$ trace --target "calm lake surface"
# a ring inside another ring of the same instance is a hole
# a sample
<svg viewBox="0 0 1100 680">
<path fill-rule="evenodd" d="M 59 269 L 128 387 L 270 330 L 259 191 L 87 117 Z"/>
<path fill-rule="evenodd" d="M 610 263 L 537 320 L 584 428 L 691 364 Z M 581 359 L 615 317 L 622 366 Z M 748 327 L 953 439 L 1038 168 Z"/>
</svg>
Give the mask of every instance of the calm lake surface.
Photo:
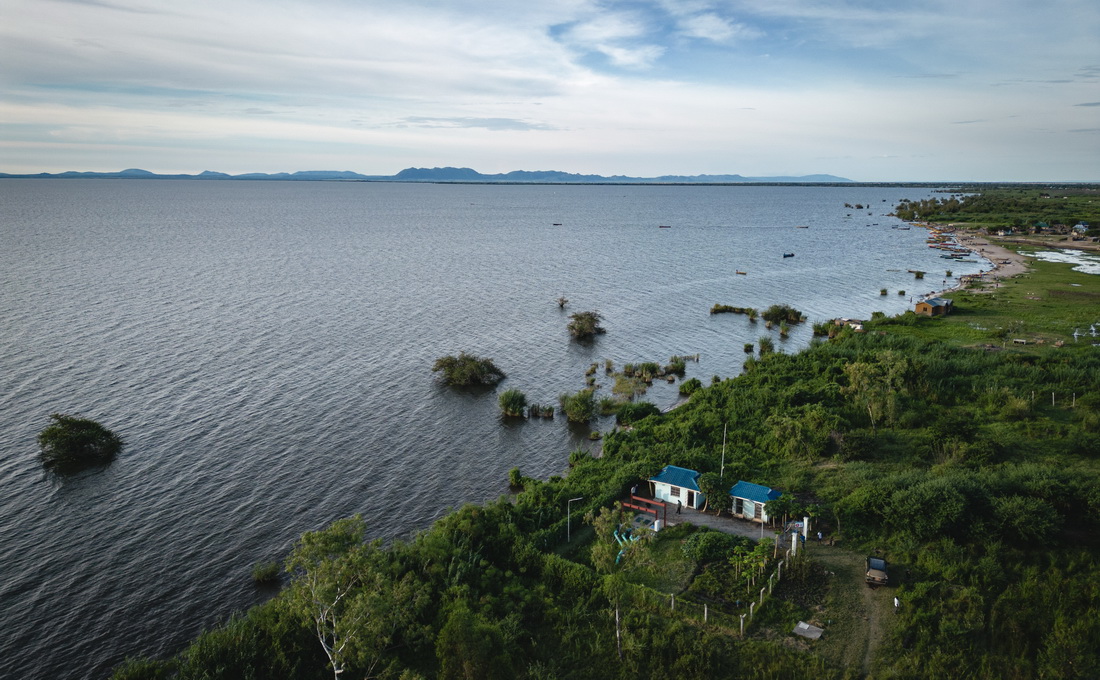
<svg viewBox="0 0 1100 680">
<path fill-rule="evenodd" d="M 492 186 L 301 182 L 74 180 L 0 180 L 0 621 L 0 676 L 102 678 L 127 655 L 170 655 L 200 631 L 272 595 L 250 581 L 254 562 L 282 559 L 301 533 L 362 512 L 373 537 L 406 537 L 452 508 L 506 494 L 509 468 L 540 479 L 564 472 L 570 450 L 590 446 L 586 429 L 553 421 L 502 422 L 497 392 L 514 387 L 541 404 L 584 387 L 584 371 L 591 362 L 667 361 L 672 354 L 699 354 L 687 377 L 737 376 L 745 358 L 743 346 L 768 332 L 739 315 L 709 315 L 713 303 L 760 307 L 789 303 L 814 320 L 904 311 L 911 296 L 940 288 L 946 266 L 958 277 L 989 265 L 947 262 L 925 246 L 923 229 L 901 230 L 888 214 L 899 199 L 931 196 L 927 189 L 847 187 Z M 54 411 L 99 419 L 128 443 L 113 466 L 59 482 L 42 474 L 35 438 Z M 441 387 L 429 369 L 437 357 L 462 351 L 491 357 L 509 376 L 496 390 L 472 392 Z M 566 330 L 569 312 L 599 310 L 608 333 L 588 345 L 571 342 Z M 775 345 L 791 353 L 809 344 L 808 322 Z M 645 397 L 663 408 L 676 402 L 676 386 L 661 384 Z M 571 301 L 563 313 L 555 302 L 562 294 Z M 931 272 L 916 282 L 908 268 Z"/>
</svg>

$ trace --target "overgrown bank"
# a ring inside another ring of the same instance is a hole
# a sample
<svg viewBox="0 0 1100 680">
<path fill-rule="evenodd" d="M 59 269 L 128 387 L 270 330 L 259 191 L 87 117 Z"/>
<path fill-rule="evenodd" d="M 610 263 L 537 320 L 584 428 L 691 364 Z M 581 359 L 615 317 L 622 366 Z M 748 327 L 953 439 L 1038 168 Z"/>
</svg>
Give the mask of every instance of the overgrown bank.
<svg viewBox="0 0 1100 680">
<path fill-rule="evenodd" d="M 950 321 L 909 318 L 871 323 L 866 334 L 846 332 L 796 355 L 772 354 L 749 362 L 744 375 L 696 390 L 685 406 L 607 434 L 601 459 L 575 452 L 568 476 L 541 481 L 520 478 L 516 497 L 458 510 L 408 542 L 385 546 L 362 542 L 363 526 L 353 519 L 304 538 L 289 561 L 295 579 L 278 597 L 200 638 L 176 659 L 132 661 L 116 677 L 332 677 L 334 659 L 348 677 L 652 678 L 686 674 L 701 677 L 859 677 L 866 669 L 858 649 L 830 652 L 832 630 L 805 650 L 751 631 L 745 640 L 719 617 L 707 622 L 648 604 L 635 586 L 726 607 L 705 584 L 721 583 L 724 560 L 700 553 L 684 558 L 676 534 L 646 543 L 617 563 L 605 559 L 610 545 L 591 528 L 579 531 L 579 516 L 613 506 L 633 485 L 671 464 L 711 473 L 720 469 L 726 431 L 725 479 L 757 481 L 794 493 L 845 546 L 879 548 L 893 565 L 902 608 L 868 670 L 876 677 L 1088 677 L 1100 674 L 1100 542 L 1100 353 L 1087 342 L 1056 348 L 1047 343 L 993 351 L 946 342 Z M 768 611 L 776 632 L 813 611 L 813 582 Z M 1080 274 L 1081 292 L 1096 292 L 1096 282 Z M 567 542 L 566 509 L 571 505 L 572 540 Z"/>
</svg>

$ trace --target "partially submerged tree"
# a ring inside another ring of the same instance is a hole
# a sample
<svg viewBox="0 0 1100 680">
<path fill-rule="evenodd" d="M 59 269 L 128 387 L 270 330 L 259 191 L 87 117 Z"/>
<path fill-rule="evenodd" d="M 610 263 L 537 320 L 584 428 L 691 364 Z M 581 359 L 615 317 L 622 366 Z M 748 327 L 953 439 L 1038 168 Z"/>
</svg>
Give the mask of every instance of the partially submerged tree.
<svg viewBox="0 0 1100 680">
<path fill-rule="evenodd" d="M 445 384 L 457 386 L 481 385 L 494 385 L 506 377 L 505 373 L 494 365 L 492 359 L 479 357 L 462 352 L 458 357 L 449 355 L 436 360 L 432 372 L 442 372 Z"/>
<path fill-rule="evenodd" d="M 578 312 L 571 315 L 571 320 L 567 327 L 571 335 L 577 339 L 586 339 L 607 332 L 600 325 L 602 317 L 597 311 L 587 311 L 585 312 Z"/>
<path fill-rule="evenodd" d="M 40 450 L 40 458 L 44 466 L 52 472 L 60 474 L 73 473 L 88 467 L 109 464 L 123 447 L 123 442 L 120 437 L 98 423 L 89 419 L 55 413 L 50 416 L 52 423 L 42 430 L 37 437 Z"/>
</svg>

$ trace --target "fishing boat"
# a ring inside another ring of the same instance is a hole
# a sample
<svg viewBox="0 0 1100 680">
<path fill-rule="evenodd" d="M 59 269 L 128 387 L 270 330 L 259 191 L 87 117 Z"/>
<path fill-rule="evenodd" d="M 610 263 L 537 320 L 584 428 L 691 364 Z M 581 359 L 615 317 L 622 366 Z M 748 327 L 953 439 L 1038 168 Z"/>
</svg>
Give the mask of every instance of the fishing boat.
<svg viewBox="0 0 1100 680">
<path fill-rule="evenodd" d="M 671 225 L 659 225 L 659 228 L 666 229 L 671 228 Z"/>
<path fill-rule="evenodd" d="M 735 270 L 735 273 L 739 275 L 745 275 L 748 273 L 745 271 L 739 270 Z"/>
<path fill-rule="evenodd" d="M 794 253 L 793 252 L 791 253 L 783 253 L 783 258 L 787 258 L 794 257 Z"/>
<path fill-rule="evenodd" d="M 809 225 L 797 225 L 796 228 L 803 229 L 808 229 L 809 227 Z"/>
</svg>

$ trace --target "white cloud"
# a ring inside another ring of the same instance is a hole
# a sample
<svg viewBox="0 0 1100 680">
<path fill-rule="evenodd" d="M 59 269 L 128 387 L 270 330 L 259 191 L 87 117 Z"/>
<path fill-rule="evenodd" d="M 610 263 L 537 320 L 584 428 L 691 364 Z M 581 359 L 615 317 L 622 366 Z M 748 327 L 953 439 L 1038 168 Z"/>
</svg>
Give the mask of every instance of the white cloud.
<svg viewBox="0 0 1100 680">
<path fill-rule="evenodd" d="M 5 61 L 0 74 L 0 169 L 108 169 L 125 156 L 128 165 L 156 166 L 155 158 L 226 171 L 307 169 L 317 161 L 369 173 L 388 173 L 409 165 L 470 165 L 487 172 L 537 167 L 609 174 L 781 173 L 826 157 L 837 167 L 805 167 L 804 172 L 829 172 L 864 179 L 1013 179 L 1056 168 L 1060 178 L 1100 179 L 1099 156 L 1076 130 L 1094 130 L 1100 10 L 1091 0 L 1054 0 L 1052 6 L 914 0 L 903 8 L 853 0 L 705 0 L 616 3 L 585 0 L 526 5 L 505 0 L 385 3 L 375 0 L 318 4 L 297 0 L 197 0 L 169 5 L 142 0 L 89 3 L 52 0 L 1 0 L 6 21 L 0 25 Z M 224 160 L 226 167 L 212 167 L 207 158 Z"/>
</svg>

